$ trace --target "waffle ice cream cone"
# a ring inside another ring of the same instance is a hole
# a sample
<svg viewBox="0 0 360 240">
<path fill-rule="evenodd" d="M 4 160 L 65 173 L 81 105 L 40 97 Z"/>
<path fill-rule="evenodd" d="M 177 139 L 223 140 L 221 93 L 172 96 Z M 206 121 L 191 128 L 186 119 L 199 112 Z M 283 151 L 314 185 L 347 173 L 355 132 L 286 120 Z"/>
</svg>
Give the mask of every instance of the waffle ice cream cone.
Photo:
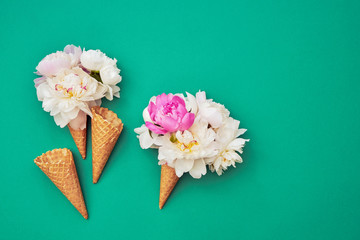
<svg viewBox="0 0 360 240">
<path fill-rule="evenodd" d="M 70 127 L 70 125 L 68 125 L 68 127 L 76 145 L 83 159 L 87 158 L 86 157 L 86 142 L 87 128 L 76 130 Z"/>
<path fill-rule="evenodd" d="M 159 208 L 162 209 L 164 205 L 171 193 L 173 189 L 177 183 L 179 179 L 176 174 L 174 168 L 170 167 L 166 164 L 161 166 L 161 170 L 160 189 L 159 204 Z"/>
<path fill-rule="evenodd" d="M 85 219 L 88 219 L 88 215 L 84 200 L 79 181 L 72 153 L 69 149 L 63 148 L 65 149 L 56 149 L 47 152 L 38 157 L 34 160 L 35 164 L 45 173 L 56 186 L 74 206 L 80 213 Z"/>
<path fill-rule="evenodd" d="M 96 106 L 91 109 L 93 116 L 91 121 L 92 131 L 92 153 L 93 175 L 93 183 L 97 183 L 100 176 L 116 143 L 118 138 L 120 135 L 123 128 L 123 122 L 119 119 L 115 113 L 105 108 L 100 107 Z"/>
</svg>

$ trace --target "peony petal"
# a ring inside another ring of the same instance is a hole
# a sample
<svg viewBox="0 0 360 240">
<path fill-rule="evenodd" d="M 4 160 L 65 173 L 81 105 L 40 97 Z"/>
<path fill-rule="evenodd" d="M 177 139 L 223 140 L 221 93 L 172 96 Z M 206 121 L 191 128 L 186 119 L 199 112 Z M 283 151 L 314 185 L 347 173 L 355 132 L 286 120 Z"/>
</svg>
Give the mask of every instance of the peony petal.
<svg viewBox="0 0 360 240">
<path fill-rule="evenodd" d="M 192 177 L 197 179 L 201 178 L 201 176 L 206 174 L 206 166 L 204 160 L 205 159 L 199 159 L 194 161 L 194 164 L 192 168 L 189 172 Z"/>
<path fill-rule="evenodd" d="M 150 117 L 150 116 L 147 106 L 143 111 L 143 116 L 144 122 L 149 121 L 149 122 L 152 121 Z"/>
<path fill-rule="evenodd" d="M 113 90 L 109 85 L 106 93 L 105 96 L 109 101 L 111 101 L 113 100 Z"/>
<path fill-rule="evenodd" d="M 157 134 L 163 134 L 167 133 L 167 130 L 164 129 L 154 125 L 153 123 L 146 121 L 148 122 L 145 122 L 146 127 L 151 131 Z"/>
<path fill-rule="evenodd" d="M 70 127 L 74 129 L 75 130 L 82 130 L 86 128 L 87 119 L 87 115 L 83 111 L 79 111 L 77 117 L 69 122 Z"/>
<path fill-rule="evenodd" d="M 188 111 L 184 105 L 178 105 L 176 109 L 176 118 L 183 117 L 187 112 L 188 114 Z"/>
<path fill-rule="evenodd" d="M 117 92 L 113 94 L 115 97 L 120 98 L 120 94 L 121 93 Z"/>
<path fill-rule="evenodd" d="M 46 77 L 43 76 L 35 79 L 34 78 L 35 88 L 36 88 L 41 84 L 45 82 L 46 82 Z"/>
<path fill-rule="evenodd" d="M 238 129 L 237 132 L 236 137 L 237 137 L 243 134 L 248 130 L 246 129 Z"/>
<path fill-rule="evenodd" d="M 139 139 L 140 145 L 142 149 L 147 149 L 151 147 L 154 143 L 154 139 L 150 136 L 148 128 L 146 131 L 139 135 Z"/>
<path fill-rule="evenodd" d="M 42 106 L 44 110 L 44 111 L 49 112 L 51 111 L 53 107 L 57 104 L 57 99 L 53 98 L 47 98 L 45 99 L 44 100 Z"/>
<path fill-rule="evenodd" d="M 149 115 L 152 121 L 155 121 L 156 111 L 157 110 L 156 105 L 152 102 L 150 102 L 147 108 Z"/>
<path fill-rule="evenodd" d="M 37 92 L 37 96 L 39 101 L 43 101 L 46 98 L 51 98 L 53 94 L 51 93 L 51 89 L 49 85 L 45 82 L 44 84 L 40 84 L 37 88 L 36 90 Z"/>
<path fill-rule="evenodd" d="M 166 116 L 161 119 L 155 119 L 155 122 L 159 123 L 159 125 L 169 132 L 174 132 L 178 129 L 179 125 L 179 123 L 175 119 Z"/>
<path fill-rule="evenodd" d="M 206 100 L 206 93 L 204 91 L 200 91 L 196 93 L 196 99 L 198 103 L 204 103 Z"/>
<path fill-rule="evenodd" d="M 189 129 L 193 124 L 195 119 L 195 114 L 191 113 L 186 113 L 184 117 L 182 118 L 179 130 L 182 131 Z"/>
<path fill-rule="evenodd" d="M 55 107 L 54 105 L 50 112 L 50 115 L 53 116 L 58 115 L 56 114 L 60 113 L 60 110 L 56 104 Z"/>
<path fill-rule="evenodd" d="M 213 165 L 216 170 L 219 169 L 220 166 L 222 161 L 223 161 L 223 157 L 222 156 L 218 156 L 220 157 L 217 157 Z"/>
<path fill-rule="evenodd" d="M 219 128 L 221 126 L 223 118 L 222 119 L 222 114 L 219 112 L 218 112 L 216 108 L 204 108 L 202 112 L 203 115 L 213 128 Z"/>
<path fill-rule="evenodd" d="M 168 166 L 173 165 L 174 160 L 176 159 L 174 154 L 172 150 L 162 146 L 159 149 L 158 153 L 158 158 L 160 161 L 164 161 L 170 165 Z"/>
<path fill-rule="evenodd" d="M 185 108 L 185 103 L 184 99 L 178 96 L 174 96 L 171 101 L 179 104 L 180 105 L 184 106 Z"/>
<path fill-rule="evenodd" d="M 160 106 L 166 104 L 168 101 L 168 97 L 165 93 L 161 93 L 163 94 L 157 96 L 156 99 L 155 105 L 156 104 L 158 106 Z"/>
<path fill-rule="evenodd" d="M 75 119 L 78 115 L 79 111 L 79 108 L 75 107 L 77 108 L 75 108 L 72 110 L 68 112 L 61 112 L 62 117 L 71 120 Z"/>
<path fill-rule="evenodd" d="M 144 123 L 142 126 L 134 129 L 134 131 L 135 133 L 140 135 L 141 134 L 145 132 L 146 131 L 148 131 L 148 129 L 145 125 Z"/>
<path fill-rule="evenodd" d="M 54 116 L 55 123 L 62 128 L 63 128 L 68 124 L 68 120 L 64 119 L 61 115 L 62 114 L 58 114 Z"/>
<path fill-rule="evenodd" d="M 180 177 L 182 176 L 184 172 L 187 172 L 193 167 L 194 163 L 194 159 L 177 159 L 175 162 L 175 168 L 176 174 L 179 178 Z"/>
<path fill-rule="evenodd" d="M 187 96 L 188 104 L 186 104 L 187 110 L 195 114 L 197 113 L 198 109 L 197 103 L 195 97 L 191 94 L 187 92 L 186 91 Z"/>
<path fill-rule="evenodd" d="M 238 151 L 245 145 L 246 141 L 246 140 L 241 138 L 237 138 L 235 139 L 231 142 L 230 143 L 227 147 L 229 149 Z"/>
</svg>

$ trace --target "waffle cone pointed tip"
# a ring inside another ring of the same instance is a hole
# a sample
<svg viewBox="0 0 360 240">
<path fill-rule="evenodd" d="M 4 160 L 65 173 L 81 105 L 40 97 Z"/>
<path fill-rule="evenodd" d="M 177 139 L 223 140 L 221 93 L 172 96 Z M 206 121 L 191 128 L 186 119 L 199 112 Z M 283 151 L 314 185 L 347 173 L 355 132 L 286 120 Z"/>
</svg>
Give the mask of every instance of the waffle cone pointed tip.
<svg viewBox="0 0 360 240">
<path fill-rule="evenodd" d="M 86 142 L 87 128 L 76 130 L 70 127 L 70 125 L 68 125 L 68 127 L 76 145 L 83 159 L 87 158 L 86 157 Z"/>
<path fill-rule="evenodd" d="M 84 200 L 79 181 L 72 153 L 69 149 L 63 148 L 65 149 L 56 149 L 47 152 L 38 157 L 34 161 L 35 163 L 48 177 L 73 205 L 80 213 L 85 219 L 88 219 L 88 214 Z"/>
<path fill-rule="evenodd" d="M 92 131 L 92 153 L 93 175 L 93 184 L 97 183 L 107 162 L 110 155 L 122 131 L 123 127 L 122 121 L 118 118 L 116 114 L 108 109 L 96 106 L 91 108 L 93 116 L 91 121 Z"/>
<path fill-rule="evenodd" d="M 165 164 L 161 166 L 161 172 L 160 187 L 159 204 L 159 208 L 162 209 L 167 200 L 178 181 L 179 179 L 175 173 L 175 169 Z"/>
</svg>

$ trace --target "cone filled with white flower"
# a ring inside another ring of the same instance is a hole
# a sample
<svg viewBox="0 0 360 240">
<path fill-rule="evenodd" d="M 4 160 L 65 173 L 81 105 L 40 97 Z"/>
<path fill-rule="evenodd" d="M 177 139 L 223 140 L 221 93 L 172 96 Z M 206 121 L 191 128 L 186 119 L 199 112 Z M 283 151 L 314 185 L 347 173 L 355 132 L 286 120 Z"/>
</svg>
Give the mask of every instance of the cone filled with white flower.
<svg viewBox="0 0 360 240">
<path fill-rule="evenodd" d="M 212 99 L 206 99 L 206 93 L 200 91 L 194 96 L 188 93 L 186 97 L 182 94 L 163 94 L 151 98 L 149 104 L 143 111 L 143 116 L 145 123 L 141 127 L 134 129 L 138 136 L 141 148 L 145 149 L 150 148 L 154 148 L 158 149 L 158 158 L 161 169 L 159 207 L 161 210 L 176 184 L 178 180 L 183 174 L 188 172 L 192 177 L 197 179 L 206 174 L 208 166 L 211 171 L 220 175 L 230 166 L 235 167 L 236 162 L 241 163 L 242 159 L 240 155 L 244 146 L 248 139 L 239 138 L 239 136 L 245 133 L 246 129 L 239 129 L 240 122 L 230 117 L 229 111 L 222 105 L 213 101 Z"/>
<path fill-rule="evenodd" d="M 49 55 L 42 59 L 36 68 L 37 73 L 40 77 L 34 80 L 37 93 L 38 100 L 43 102 L 42 106 L 44 110 L 54 117 L 55 123 L 62 128 L 68 126 L 71 134 L 82 157 L 85 159 L 86 155 L 86 134 L 87 116 L 92 117 L 91 107 L 101 105 L 101 100 L 104 96 L 109 100 L 113 100 L 113 96 L 120 97 L 119 93 L 120 89 L 117 85 L 121 80 L 120 71 L 116 65 L 117 60 L 109 58 L 99 50 L 83 50 L 79 47 L 72 45 L 67 45 L 63 51 L 58 51 Z"/>
</svg>

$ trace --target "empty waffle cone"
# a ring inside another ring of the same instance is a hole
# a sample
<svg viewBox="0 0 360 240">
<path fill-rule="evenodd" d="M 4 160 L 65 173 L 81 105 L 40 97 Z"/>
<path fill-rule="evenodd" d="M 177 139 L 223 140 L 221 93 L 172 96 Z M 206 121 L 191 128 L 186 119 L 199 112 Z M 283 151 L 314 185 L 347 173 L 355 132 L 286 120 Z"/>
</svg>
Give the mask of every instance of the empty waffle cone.
<svg viewBox="0 0 360 240">
<path fill-rule="evenodd" d="M 71 151 L 65 148 L 63 149 L 56 149 L 47 152 L 36 158 L 34 161 L 37 165 L 50 179 L 56 186 L 66 197 L 74 206 L 80 213 L 85 219 L 88 219 L 88 215 L 84 200 L 79 181 L 75 165 Z"/>
<path fill-rule="evenodd" d="M 159 204 L 159 208 L 162 209 L 164 205 L 171 193 L 173 189 L 177 183 L 179 179 L 175 173 L 175 169 L 165 164 L 161 166 L 161 170 L 160 189 Z"/>
<path fill-rule="evenodd" d="M 83 159 L 87 158 L 86 157 L 86 142 L 87 128 L 76 130 L 70 127 L 70 125 L 68 125 L 68 127 L 76 145 Z"/>
<path fill-rule="evenodd" d="M 93 175 L 93 183 L 97 183 L 102 172 L 115 145 L 117 140 L 120 135 L 123 128 L 123 122 L 119 119 L 115 113 L 105 108 L 100 107 L 96 106 L 91 109 L 93 116 L 91 121 L 92 131 L 92 153 Z"/>
</svg>

